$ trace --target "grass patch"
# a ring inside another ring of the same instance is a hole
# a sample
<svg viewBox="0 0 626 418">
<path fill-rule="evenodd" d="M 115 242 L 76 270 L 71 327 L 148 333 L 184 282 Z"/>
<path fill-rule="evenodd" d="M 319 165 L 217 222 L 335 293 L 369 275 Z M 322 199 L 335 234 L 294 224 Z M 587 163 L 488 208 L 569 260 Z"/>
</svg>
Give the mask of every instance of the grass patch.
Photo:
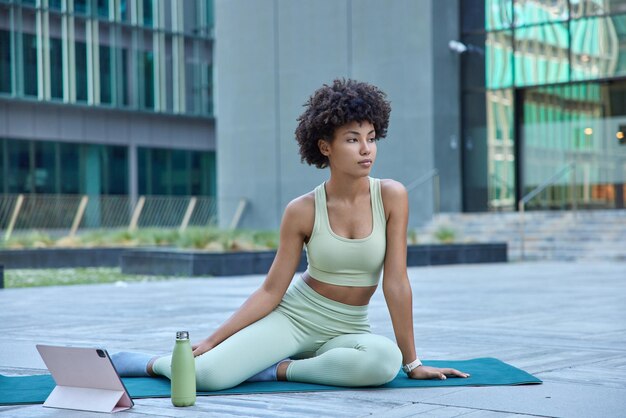
<svg viewBox="0 0 626 418">
<path fill-rule="evenodd" d="M 124 229 L 95 230 L 87 231 L 73 237 L 53 237 L 43 232 L 37 231 L 16 235 L 6 242 L 0 241 L 0 248 L 14 249 L 31 248 L 82 248 L 105 247 L 170 247 L 188 249 L 197 249 L 215 252 L 232 251 L 240 251 L 269 250 L 278 248 L 279 231 L 248 230 L 222 230 L 215 228 L 207 228 L 193 227 L 181 232 L 177 229 L 155 228 L 148 228 L 131 231 Z"/>
<path fill-rule="evenodd" d="M 122 274 L 120 268 L 62 268 L 58 269 L 10 269 L 4 271 L 5 288 L 19 288 L 45 286 L 88 284 L 119 283 L 121 285 L 131 282 L 139 282 L 158 281 L 170 279 L 174 277 L 162 276 L 132 275 Z"/>
</svg>

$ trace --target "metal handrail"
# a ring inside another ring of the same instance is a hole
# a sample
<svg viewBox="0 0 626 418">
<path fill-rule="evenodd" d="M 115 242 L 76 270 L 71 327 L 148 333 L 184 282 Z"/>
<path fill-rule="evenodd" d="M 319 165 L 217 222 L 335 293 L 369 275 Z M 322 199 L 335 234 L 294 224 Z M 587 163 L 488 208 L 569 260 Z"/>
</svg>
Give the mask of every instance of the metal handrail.
<svg viewBox="0 0 626 418">
<path fill-rule="evenodd" d="M 518 202 L 518 208 L 520 215 L 520 232 L 521 260 L 525 260 L 525 205 L 531 200 L 548 187 L 552 185 L 564 175 L 571 170 L 572 174 L 570 182 L 570 197 L 572 206 L 572 210 L 575 215 L 577 208 L 577 204 L 575 195 L 576 173 L 575 168 L 577 163 L 573 162 L 570 162 L 559 170 L 559 171 L 521 198 Z"/>
<path fill-rule="evenodd" d="M 425 173 L 410 183 L 406 187 L 407 193 L 428 182 L 432 180 L 433 182 L 433 211 L 435 214 L 439 212 L 440 198 L 440 193 L 439 174 L 437 169 L 432 169 Z"/>
</svg>

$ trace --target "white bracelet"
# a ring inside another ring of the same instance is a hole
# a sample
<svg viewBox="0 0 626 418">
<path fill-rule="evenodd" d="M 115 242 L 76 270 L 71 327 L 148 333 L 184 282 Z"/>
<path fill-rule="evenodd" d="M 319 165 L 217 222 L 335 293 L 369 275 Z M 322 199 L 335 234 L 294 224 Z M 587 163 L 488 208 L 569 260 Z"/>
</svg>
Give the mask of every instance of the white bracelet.
<svg viewBox="0 0 626 418">
<path fill-rule="evenodd" d="M 408 364 L 404 364 L 402 367 L 402 370 L 406 373 L 408 374 L 409 373 L 413 370 L 421 366 L 423 364 L 422 363 L 419 358 L 415 358 L 417 359 Z"/>
</svg>

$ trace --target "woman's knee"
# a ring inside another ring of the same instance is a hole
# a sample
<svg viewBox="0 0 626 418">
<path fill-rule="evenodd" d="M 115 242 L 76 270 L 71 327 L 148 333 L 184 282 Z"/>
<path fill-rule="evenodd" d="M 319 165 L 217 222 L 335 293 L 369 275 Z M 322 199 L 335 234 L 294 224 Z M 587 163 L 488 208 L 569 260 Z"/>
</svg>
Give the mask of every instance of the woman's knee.
<svg viewBox="0 0 626 418">
<path fill-rule="evenodd" d="M 364 363 L 360 365 L 364 373 L 363 378 L 367 381 L 367 385 L 373 386 L 380 385 L 387 383 L 395 378 L 400 368 L 402 361 L 402 355 L 397 345 L 387 338 L 380 337 L 380 339 L 368 342 L 364 347 L 362 359 Z"/>
</svg>

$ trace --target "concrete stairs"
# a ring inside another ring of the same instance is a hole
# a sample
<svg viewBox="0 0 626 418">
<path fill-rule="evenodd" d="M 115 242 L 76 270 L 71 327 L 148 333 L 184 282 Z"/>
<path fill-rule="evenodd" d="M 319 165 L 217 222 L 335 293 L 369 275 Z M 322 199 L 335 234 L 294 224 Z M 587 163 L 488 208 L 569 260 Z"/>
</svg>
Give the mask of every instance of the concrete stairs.
<svg viewBox="0 0 626 418">
<path fill-rule="evenodd" d="M 626 210 L 583 210 L 578 212 L 564 211 L 532 211 L 525 214 L 524 260 L 615 260 L 626 261 Z M 437 233 L 445 229 L 454 231 L 454 242 L 507 242 L 509 260 L 521 260 L 521 215 L 515 212 L 490 213 L 444 213 L 436 215 L 427 225 L 415 231 L 418 243 L 431 243 L 438 242 Z"/>
</svg>

